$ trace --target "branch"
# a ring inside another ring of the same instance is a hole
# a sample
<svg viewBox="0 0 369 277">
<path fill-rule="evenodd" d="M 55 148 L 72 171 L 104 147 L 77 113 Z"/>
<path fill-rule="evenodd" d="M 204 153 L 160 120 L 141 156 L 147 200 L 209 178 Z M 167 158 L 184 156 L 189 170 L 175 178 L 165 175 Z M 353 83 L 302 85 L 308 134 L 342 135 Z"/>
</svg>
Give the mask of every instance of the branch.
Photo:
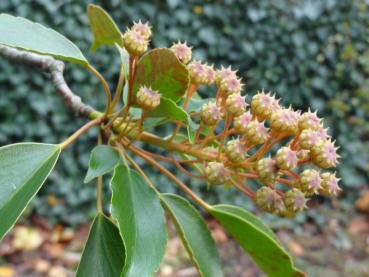
<svg viewBox="0 0 369 277">
<path fill-rule="evenodd" d="M 45 72 L 50 74 L 51 79 L 54 84 L 57 91 L 62 97 L 67 107 L 76 115 L 88 117 L 95 111 L 92 107 L 83 103 L 80 97 L 73 93 L 73 92 L 67 84 L 63 76 L 64 66 L 64 62 L 54 59 L 53 57 L 30 52 L 21 50 L 3 45 L 0 44 L 0 56 L 1 56 L 13 62 L 20 62 L 37 68 Z"/>
</svg>

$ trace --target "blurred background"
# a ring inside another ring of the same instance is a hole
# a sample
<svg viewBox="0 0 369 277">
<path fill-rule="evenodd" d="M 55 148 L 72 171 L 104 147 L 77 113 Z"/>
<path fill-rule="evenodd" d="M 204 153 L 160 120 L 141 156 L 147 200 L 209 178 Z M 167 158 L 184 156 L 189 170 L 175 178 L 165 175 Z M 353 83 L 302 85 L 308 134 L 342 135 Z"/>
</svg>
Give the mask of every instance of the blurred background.
<svg viewBox="0 0 369 277">
<path fill-rule="evenodd" d="M 90 60 L 113 85 L 118 80 L 120 58 L 114 47 L 104 47 L 93 53 L 88 51 L 92 41 L 86 14 L 87 3 L 99 4 L 108 11 L 123 31 L 134 20 L 149 21 L 153 28 L 152 47 L 169 47 L 173 41 L 182 40 L 193 46 L 194 57 L 215 65 L 230 65 L 239 70 L 239 74 L 247 85 L 246 91 L 250 99 L 255 92 L 263 88 L 277 93 L 284 103 L 305 111 L 310 107 L 324 117 L 330 134 L 337 139 L 342 159 L 337 173 L 342 179 L 343 193 L 336 199 L 316 198 L 309 202 L 312 208 L 293 219 L 283 219 L 261 213 L 248 200 L 231 190 L 218 189 L 206 190 L 205 184 L 191 180 L 191 186 L 209 202 L 235 203 L 260 214 L 277 232 L 284 245 L 296 258 L 297 264 L 312 276 L 369 276 L 369 14 L 369 0 L 251 0 L 186 1 L 176 0 L 137 1 L 37 0 L 0 0 L 0 11 L 27 18 L 53 28 L 66 36 L 78 45 Z M 92 131 L 80 139 L 64 153 L 54 172 L 22 218 L 21 223 L 0 246 L 0 276 L 70 276 L 79 259 L 88 230 L 88 222 L 95 214 L 95 184 L 83 184 L 90 151 L 96 141 L 96 134 Z M 68 113 L 46 75 L 0 59 L 0 145 L 23 141 L 33 141 L 54 143 L 62 141 L 84 122 Z M 262 276 L 255 266 L 210 218 L 209 223 L 220 246 L 222 258 L 227 276 Z M 86 102 L 98 108 L 104 107 L 104 94 L 99 87 L 98 80 L 79 66 L 67 63 L 65 77 L 71 87 Z M 165 262 L 158 276 L 197 276 L 176 236 L 172 236 Z M 174 192 L 174 188 L 154 171 L 150 174 L 163 191 Z M 36 226 L 35 230 L 24 226 Z"/>
</svg>

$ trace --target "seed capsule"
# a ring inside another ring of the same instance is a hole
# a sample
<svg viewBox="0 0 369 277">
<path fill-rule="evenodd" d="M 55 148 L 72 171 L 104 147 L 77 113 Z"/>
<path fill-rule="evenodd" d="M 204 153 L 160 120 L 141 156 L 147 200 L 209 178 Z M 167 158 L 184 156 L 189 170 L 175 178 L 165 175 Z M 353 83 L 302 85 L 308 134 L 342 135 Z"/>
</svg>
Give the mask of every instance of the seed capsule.
<svg viewBox="0 0 369 277">
<path fill-rule="evenodd" d="M 226 168 L 223 163 L 219 162 L 209 162 L 205 169 L 205 173 L 207 177 L 208 182 L 211 184 L 223 184 L 228 180 L 229 174 L 228 170 Z"/>
<path fill-rule="evenodd" d="M 228 142 L 226 146 L 226 150 L 225 152 L 228 159 L 233 162 L 240 162 L 245 159 L 246 154 L 244 146 L 240 140 L 238 139 L 233 139 Z"/>
<path fill-rule="evenodd" d="M 277 166 L 275 160 L 269 157 L 268 158 L 264 158 L 259 160 L 257 163 L 256 167 L 256 171 L 259 177 L 260 181 L 261 181 L 265 184 L 270 185 L 274 183 L 279 174 Z"/>
<path fill-rule="evenodd" d="M 290 170 L 294 169 L 297 165 L 298 161 L 297 154 L 297 152 L 292 150 L 290 147 L 283 147 L 279 149 L 276 154 L 276 160 L 277 166 L 281 169 L 286 170 Z"/>
<path fill-rule="evenodd" d="M 266 94 L 262 91 L 253 96 L 251 103 L 251 109 L 253 114 L 261 121 L 266 119 L 270 120 L 272 114 L 277 111 L 281 109 L 277 99 L 273 96 L 270 93 Z"/>
<path fill-rule="evenodd" d="M 223 113 L 220 107 L 214 102 L 207 102 L 209 103 L 203 105 L 200 112 L 201 122 L 206 125 L 211 126 L 215 125 L 219 121 L 223 118 Z"/>
<path fill-rule="evenodd" d="M 340 157 L 337 153 L 337 149 L 339 149 L 334 146 L 334 142 L 330 140 L 321 140 L 315 145 L 311 148 L 311 156 L 313 163 L 322 168 L 327 168 L 336 166 L 338 163 L 338 158 Z"/>
<path fill-rule="evenodd" d="M 318 194 L 319 191 L 321 187 L 322 180 L 320 175 L 318 171 L 311 169 L 306 169 L 301 173 L 300 178 L 296 180 L 296 182 L 301 190 L 303 192 L 307 195 L 310 196 L 308 195 Z"/>
<path fill-rule="evenodd" d="M 273 213 L 276 213 L 280 211 L 280 209 L 284 206 L 283 201 L 281 197 L 276 191 L 269 187 L 264 186 L 256 191 L 256 196 L 255 200 L 257 205 L 265 211 Z"/>
<path fill-rule="evenodd" d="M 145 86 L 141 86 L 137 93 L 136 98 L 136 102 L 143 110 L 150 111 L 154 109 L 160 105 L 160 95 L 157 91 Z"/>
<path fill-rule="evenodd" d="M 234 127 L 236 132 L 241 133 L 245 133 L 247 129 L 248 124 L 251 122 L 252 118 L 252 116 L 250 112 L 248 111 L 246 112 L 245 112 L 241 115 L 235 118 L 234 121 Z"/>
<path fill-rule="evenodd" d="M 281 109 L 276 112 L 273 113 L 271 117 L 270 128 L 276 132 L 283 133 L 281 132 L 285 132 L 288 134 L 293 135 L 297 134 L 298 130 L 298 124 L 299 116 L 300 116 L 298 112 L 294 111 L 290 108 L 288 109 Z"/>
<path fill-rule="evenodd" d="M 178 42 L 172 45 L 170 49 L 176 56 L 179 60 L 185 64 L 186 64 L 191 60 L 192 56 L 192 48 L 188 46 L 186 42 L 182 43 L 179 40 Z"/>
<path fill-rule="evenodd" d="M 241 94 L 237 93 L 238 94 L 233 94 L 228 96 L 226 102 L 226 108 L 229 113 L 234 116 L 239 116 L 243 114 L 245 112 L 247 104 L 245 101 L 245 96 L 241 96 Z"/>
<path fill-rule="evenodd" d="M 293 213 L 299 212 L 306 208 L 306 204 L 307 200 L 303 192 L 295 188 L 292 189 L 288 191 L 287 191 L 283 199 L 285 206 L 287 210 Z"/>
<path fill-rule="evenodd" d="M 145 39 L 139 32 L 132 30 L 128 30 L 124 33 L 123 38 L 124 46 L 130 54 L 135 55 L 140 55 L 142 54 L 147 50 L 148 46 L 148 40 Z"/>
<path fill-rule="evenodd" d="M 327 195 L 336 195 L 341 189 L 338 184 L 340 179 L 336 177 L 336 175 L 335 173 L 331 173 L 327 172 L 321 174 L 322 181 L 320 189 L 320 192 Z"/>
<path fill-rule="evenodd" d="M 244 136 L 246 140 L 248 145 L 258 144 L 262 144 L 267 141 L 267 140 L 269 136 L 268 130 L 269 129 L 264 126 L 264 122 L 259 122 L 256 120 L 252 120 L 246 127 L 244 132 Z"/>
</svg>

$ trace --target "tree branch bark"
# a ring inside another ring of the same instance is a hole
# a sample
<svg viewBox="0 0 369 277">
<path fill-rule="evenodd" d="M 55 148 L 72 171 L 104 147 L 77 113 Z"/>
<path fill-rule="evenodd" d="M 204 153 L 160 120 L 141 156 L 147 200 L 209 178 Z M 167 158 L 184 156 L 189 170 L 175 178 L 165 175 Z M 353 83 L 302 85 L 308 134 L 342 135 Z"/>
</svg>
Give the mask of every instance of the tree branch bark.
<svg viewBox="0 0 369 277">
<path fill-rule="evenodd" d="M 0 56 L 1 56 L 13 62 L 18 62 L 32 66 L 37 68 L 49 74 L 53 83 L 57 91 L 62 97 L 67 107 L 76 115 L 84 117 L 90 117 L 91 114 L 96 111 L 90 106 L 83 103 L 80 97 L 75 94 L 70 88 L 67 84 L 65 80 L 63 75 L 64 67 L 64 62 L 57 60 L 50 56 L 43 55 L 31 52 L 21 50 L 3 45 L 0 44 Z"/>
</svg>

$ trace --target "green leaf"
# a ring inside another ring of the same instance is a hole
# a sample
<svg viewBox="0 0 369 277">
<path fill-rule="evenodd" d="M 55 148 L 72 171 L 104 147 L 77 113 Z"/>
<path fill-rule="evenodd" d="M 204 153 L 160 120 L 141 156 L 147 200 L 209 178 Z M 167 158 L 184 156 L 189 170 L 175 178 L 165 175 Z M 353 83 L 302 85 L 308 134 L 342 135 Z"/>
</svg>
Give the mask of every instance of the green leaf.
<svg viewBox="0 0 369 277">
<path fill-rule="evenodd" d="M 126 260 L 121 275 L 122 277 L 151 276 L 152 273 L 157 270 L 163 257 L 167 239 L 167 235 L 165 227 L 165 216 L 158 197 L 154 191 L 149 187 L 141 176 L 135 170 L 130 170 L 122 164 L 115 168 L 114 175 L 111 182 L 112 196 L 111 202 L 112 206 L 111 211 L 113 218 L 117 220 L 120 231 L 126 250 Z"/>
<path fill-rule="evenodd" d="M 281 245 L 276 241 L 276 237 L 271 233 L 272 231 L 253 215 L 245 210 L 235 206 L 227 205 L 216 205 L 209 211 L 226 229 L 240 244 L 245 251 L 250 255 L 259 266 L 268 276 L 277 277 L 292 277 L 305 276 L 303 272 L 298 271 L 294 266 L 291 258 Z"/>
<path fill-rule="evenodd" d="M 61 151 L 60 145 L 43 144 L 33 143 L 22 143 L 5 146 L 0 148 L 0 241 L 13 225 L 31 200 L 41 187 L 53 168 L 58 158 Z"/>
<path fill-rule="evenodd" d="M 98 48 L 103 45 L 114 45 L 116 42 L 119 46 L 123 47 L 122 35 L 119 29 L 114 21 L 110 16 L 104 9 L 97 5 L 89 4 L 87 8 L 87 12 L 90 24 L 94 38 L 94 41 L 91 47 L 91 50 L 94 51 Z"/>
<path fill-rule="evenodd" d="M 198 211 L 185 199 L 177 195 L 169 194 L 162 194 L 160 198 L 161 198 L 163 206 L 165 207 L 173 218 L 178 231 L 191 259 L 196 266 L 202 276 L 205 277 L 223 276 L 219 255 L 215 243 L 205 222 Z"/>
<path fill-rule="evenodd" d="M 134 94 L 136 94 L 140 86 L 144 85 L 150 87 L 155 90 L 158 90 L 163 97 L 173 100 L 174 102 L 178 102 L 185 93 L 189 84 L 189 78 L 188 71 L 186 68 L 168 48 L 157 48 L 143 55 L 139 61 L 136 68 L 133 89 Z"/>
<path fill-rule="evenodd" d="M 82 256 L 76 275 L 78 277 L 103 277 L 107 276 L 114 277 L 119 277 L 123 267 L 124 261 L 124 247 L 123 242 L 120 236 L 119 229 L 108 219 L 103 214 L 98 214 L 94 220 Z"/>
<path fill-rule="evenodd" d="M 84 65 L 89 63 L 77 46 L 61 34 L 40 24 L 33 22 L 21 17 L 17 17 L 7 14 L 0 14 L 0 43 L 5 45 L 22 49 L 29 51 L 52 56 L 61 59 Z"/>
<path fill-rule="evenodd" d="M 92 150 L 90 158 L 89 163 L 88 171 L 84 180 L 85 184 L 97 177 L 108 173 L 113 170 L 116 165 L 120 162 L 120 156 L 118 152 L 110 146 L 104 145 L 98 145 Z"/>
<path fill-rule="evenodd" d="M 169 119 L 182 121 L 186 123 L 188 116 L 188 114 L 172 100 L 164 97 L 161 97 L 160 101 L 160 105 L 152 111 L 148 113 L 147 117 L 165 117 Z"/>
</svg>

